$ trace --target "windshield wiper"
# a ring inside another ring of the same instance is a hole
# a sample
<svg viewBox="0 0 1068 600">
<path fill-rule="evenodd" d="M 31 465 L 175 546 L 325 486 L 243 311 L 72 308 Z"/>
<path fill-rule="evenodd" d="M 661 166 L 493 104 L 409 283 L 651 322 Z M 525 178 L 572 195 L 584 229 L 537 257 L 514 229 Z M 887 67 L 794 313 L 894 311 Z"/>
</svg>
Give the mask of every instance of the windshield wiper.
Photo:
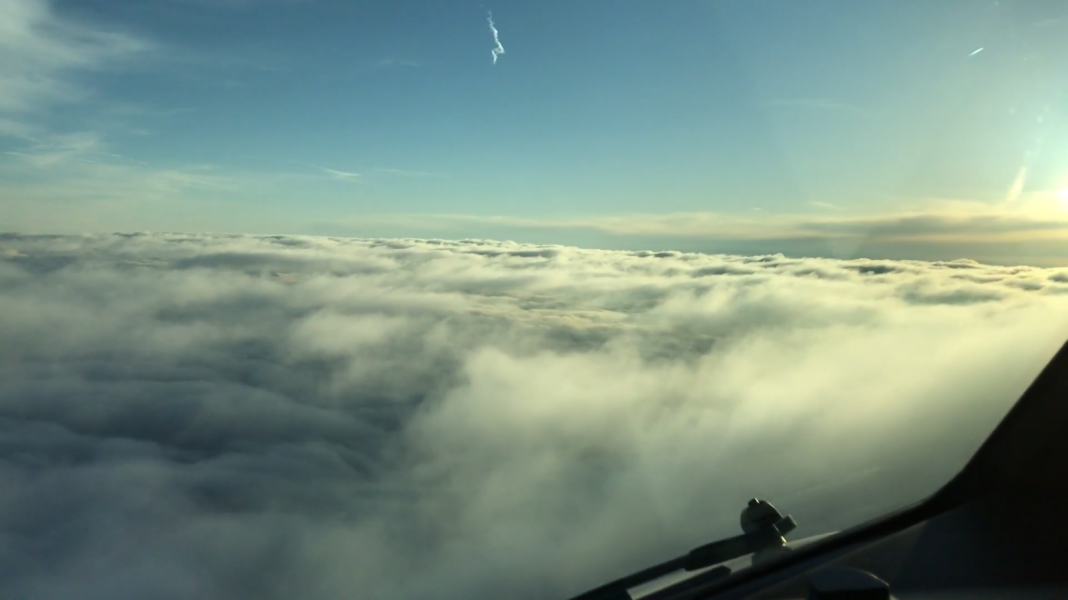
<svg viewBox="0 0 1068 600">
<path fill-rule="evenodd" d="M 695 571 L 764 550 L 780 547 L 785 543 L 785 534 L 796 528 L 796 521 L 790 516 L 783 516 L 768 502 L 753 497 L 741 514 L 742 535 L 727 538 L 697 547 L 683 555 L 613 581 L 574 597 L 570 600 L 631 600 L 627 590 L 677 571 Z M 731 569 L 722 565 L 700 575 L 702 582 L 730 575 Z"/>
</svg>

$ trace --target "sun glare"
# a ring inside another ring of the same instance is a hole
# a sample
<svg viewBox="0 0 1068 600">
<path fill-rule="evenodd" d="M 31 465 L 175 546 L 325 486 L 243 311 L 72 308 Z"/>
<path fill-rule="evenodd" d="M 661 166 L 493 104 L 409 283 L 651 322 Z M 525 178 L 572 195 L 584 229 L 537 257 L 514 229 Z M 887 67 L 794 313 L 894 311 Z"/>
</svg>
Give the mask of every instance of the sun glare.
<svg viewBox="0 0 1068 600">
<path fill-rule="evenodd" d="M 1057 197 L 1059 206 L 1064 210 L 1068 211 L 1068 186 L 1055 192 L 1055 196 Z"/>
</svg>

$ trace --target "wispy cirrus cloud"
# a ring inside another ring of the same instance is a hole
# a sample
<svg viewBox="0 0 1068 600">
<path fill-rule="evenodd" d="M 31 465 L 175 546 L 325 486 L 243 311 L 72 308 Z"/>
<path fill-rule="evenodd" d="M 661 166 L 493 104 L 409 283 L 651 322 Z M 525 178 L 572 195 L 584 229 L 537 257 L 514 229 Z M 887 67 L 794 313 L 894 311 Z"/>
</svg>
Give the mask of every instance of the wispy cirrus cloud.
<svg viewBox="0 0 1068 600">
<path fill-rule="evenodd" d="M 108 142 L 112 125 L 99 125 L 124 120 L 126 112 L 150 110 L 102 98 L 97 91 L 84 83 L 84 75 L 118 68 L 146 58 L 159 46 L 151 40 L 130 33 L 65 17 L 57 4 L 49 0 L 0 0 L 0 135 L 16 141 L 0 157 L 0 173 L 4 178 L 0 190 L 0 202 L 17 214 L 27 202 L 41 208 L 49 203 L 68 211 L 71 200 L 95 208 L 115 207 L 135 200 L 149 202 L 192 187 L 218 189 L 228 186 L 226 178 L 199 167 L 152 167 L 116 153 Z M 57 127 L 51 117 L 55 108 L 91 104 L 99 119 Z"/>
<path fill-rule="evenodd" d="M 187 190 L 239 190 L 233 177 L 219 173 L 209 166 L 172 167 L 168 168 L 152 167 L 111 155 L 105 161 L 80 158 L 27 156 L 15 158 L 35 167 L 33 171 L 23 170 L 18 181 L 13 181 L 0 188 L 0 201 L 6 210 L 23 202 L 35 204 L 42 209 L 45 204 L 65 205 L 75 203 L 90 212 L 103 203 L 110 206 L 143 204 L 158 201 Z M 8 176 L 13 173 L 9 167 Z"/>
<path fill-rule="evenodd" d="M 23 146 L 0 154 L 0 220 L 36 231 L 61 229 L 70 230 L 71 226 L 88 231 L 96 230 L 110 216 L 130 213 L 134 207 L 150 206 L 165 200 L 197 194 L 239 191 L 234 178 L 208 165 L 182 165 L 156 166 L 115 153 L 99 132 L 87 131 L 57 133 L 36 129 Z"/>
<path fill-rule="evenodd" d="M 334 179 L 343 181 L 356 182 L 361 180 L 362 175 L 358 173 L 328 168 L 320 166 L 315 166 L 322 172 Z"/>
<path fill-rule="evenodd" d="M 61 17 L 48 0 L 0 0 L 0 115 L 27 113 L 56 104 L 81 100 L 91 94 L 90 90 L 74 82 L 70 76 L 77 72 L 103 69 L 142 54 L 154 46 L 149 41 L 125 33 L 98 28 Z"/>
<path fill-rule="evenodd" d="M 47 134 L 38 139 L 33 139 L 33 143 L 23 149 L 9 151 L 4 154 L 15 158 L 23 165 L 35 168 L 46 168 L 55 166 L 68 161 L 103 153 L 104 146 L 98 134 L 94 132 L 78 132 L 67 134 Z"/>
</svg>

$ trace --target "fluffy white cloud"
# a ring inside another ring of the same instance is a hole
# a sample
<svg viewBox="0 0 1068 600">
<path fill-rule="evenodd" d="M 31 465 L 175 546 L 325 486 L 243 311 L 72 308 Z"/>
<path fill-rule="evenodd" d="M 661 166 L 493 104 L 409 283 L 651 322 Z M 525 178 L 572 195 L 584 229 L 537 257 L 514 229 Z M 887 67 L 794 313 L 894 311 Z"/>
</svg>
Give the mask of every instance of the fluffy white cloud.
<svg viewBox="0 0 1068 600">
<path fill-rule="evenodd" d="M 598 251 L 489 242 L 168 235 L 41 237 L 6 235 L 0 246 L 0 595 L 25 598 L 289 598 L 562 597 L 715 537 L 736 533 L 738 512 L 750 496 L 766 497 L 798 518 L 804 534 L 844 526 L 928 494 L 958 469 L 1068 334 L 1068 271 L 986 266 L 966 261 L 939 263 Z"/>
</svg>

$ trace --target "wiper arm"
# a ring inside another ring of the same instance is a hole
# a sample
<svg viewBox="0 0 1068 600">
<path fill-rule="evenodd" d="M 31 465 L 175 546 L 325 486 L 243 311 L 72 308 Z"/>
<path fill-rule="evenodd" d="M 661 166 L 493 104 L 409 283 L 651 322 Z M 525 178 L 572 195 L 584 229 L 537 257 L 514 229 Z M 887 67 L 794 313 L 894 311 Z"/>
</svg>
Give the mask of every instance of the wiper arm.
<svg viewBox="0 0 1068 600">
<path fill-rule="evenodd" d="M 742 535 L 728 538 L 700 546 L 679 557 L 664 562 L 616 580 L 574 597 L 570 600 L 630 600 L 628 589 L 680 570 L 695 571 L 763 550 L 781 546 L 785 543 L 785 534 L 796 528 L 796 521 L 790 516 L 783 516 L 768 502 L 753 497 L 741 514 Z M 721 566 L 702 575 L 703 580 L 727 576 L 732 572 L 727 566 Z"/>
</svg>

